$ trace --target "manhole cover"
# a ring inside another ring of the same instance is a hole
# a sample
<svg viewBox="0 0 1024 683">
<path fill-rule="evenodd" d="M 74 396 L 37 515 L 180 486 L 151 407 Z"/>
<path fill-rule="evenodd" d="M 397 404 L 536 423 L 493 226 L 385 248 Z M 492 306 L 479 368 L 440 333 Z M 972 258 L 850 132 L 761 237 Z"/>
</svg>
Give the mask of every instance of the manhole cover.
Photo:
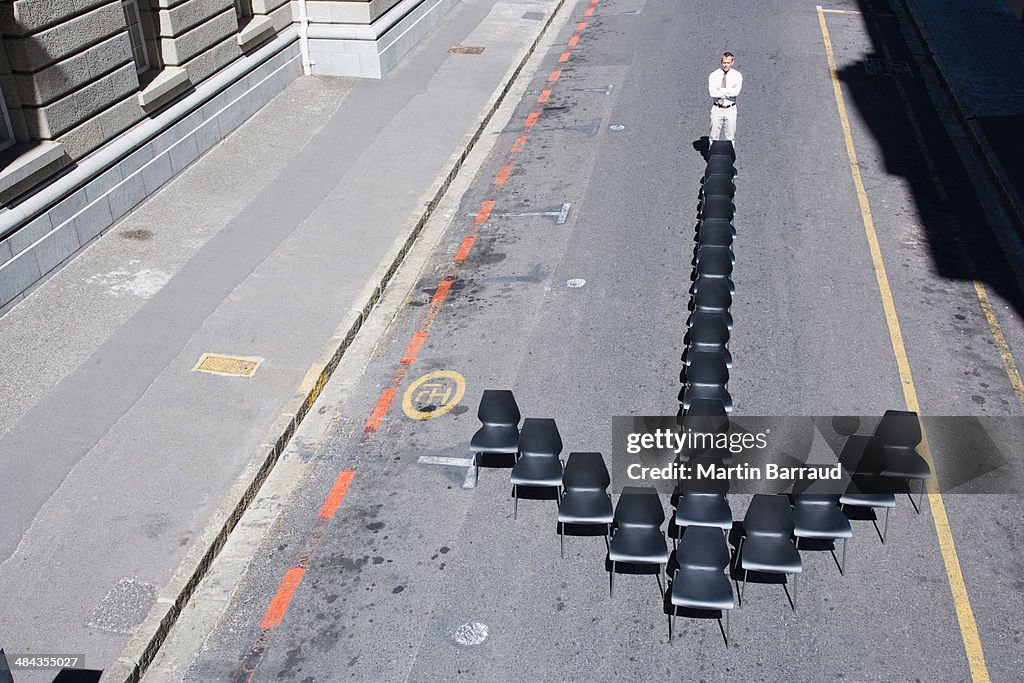
<svg viewBox="0 0 1024 683">
<path fill-rule="evenodd" d="M 909 63 L 901 61 L 873 58 L 864 59 L 864 66 L 866 73 L 870 76 L 911 77 L 913 76 Z"/>
<path fill-rule="evenodd" d="M 261 362 L 262 358 L 244 357 L 204 353 L 192 370 L 223 375 L 249 377 L 253 375 Z"/>
<path fill-rule="evenodd" d="M 102 600 L 86 623 L 87 626 L 113 633 L 131 635 L 144 620 L 156 599 L 156 587 L 136 578 L 123 578 L 113 587 Z"/>
<path fill-rule="evenodd" d="M 460 54 L 480 55 L 485 49 L 484 47 L 470 46 L 456 46 L 449 48 L 449 53 Z"/>
</svg>

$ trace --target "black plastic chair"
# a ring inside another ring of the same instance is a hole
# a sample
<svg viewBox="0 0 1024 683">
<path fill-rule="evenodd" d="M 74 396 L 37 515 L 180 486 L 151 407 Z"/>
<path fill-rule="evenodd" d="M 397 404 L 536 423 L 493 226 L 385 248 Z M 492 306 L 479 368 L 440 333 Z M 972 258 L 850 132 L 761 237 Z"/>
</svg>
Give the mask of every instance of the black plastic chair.
<svg viewBox="0 0 1024 683">
<path fill-rule="evenodd" d="M 794 494 L 793 499 L 794 535 L 796 539 L 796 549 L 800 550 L 800 539 L 843 541 L 842 562 L 837 562 L 841 574 L 845 573 L 848 540 L 852 537 L 852 527 L 850 521 L 838 506 L 840 495 L 820 494 Z M 835 558 L 834 551 L 830 550 Z"/>
<path fill-rule="evenodd" d="M 748 571 L 793 575 L 792 607 L 795 612 L 797 605 L 797 578 L 802 571 L 801 557 L 791 538 L 795 527 L 793 512 L 787 497 L 782 495 L 754 494 L 744 518 L 744 533 L 737 550 L 739 565 L 744 572 L 739 594 L 741 607 Z"/>
<path fill-rule="evenodd" d="M 862 435 L 852 435 L 847 439 L 839 458 L 841 464 L 850 476 L 850 481 L 847 491 L 840 496 L 839 503 L 844 512 L 846 507 L 865 508 L 872 512 L 872 522 L 883 544 L 886 543 L 890 512 L 896 505 L 896 498 L 890 487 L 890 481 L 880 475 L 885 465 L 885 454 L 879 441 L 874 437 Z M 879 531 L 873 510 L 879 508 L 886 509 L 883 529 Z"/>
<path fill-rule="evenodd" d="M 724 403 L 719 399 L 696 399 L 691 402 L 689 409 L 683 415 L 684 418 L 708 417 L 727 417 L 727 411 L 725 410 Z"/>
<path fill-rule="evenodd" d="M 514 506 L 514 518 L 517 518 L 519 485 L 540 488 L 562 488 L 563 464 L 559 458 L 563 445 L 554 419 L 525 418 L 519 439 L 519 457 L 511 473 L 511 482 L 513 486 Z"/>
<path fill-rule="evenodd" d="M 881 472 L 881 476 L 904 480 L 908 485 L 908 493 L 917 513 L 919 514 L 926 482 L 932 475 L 931 469 L 927 461 L 915 450 L 922 440 L 920 421 L 916 412 L 907 411 L 887 410 L 875 431 L 875 436 L 882 445 L 885 456 L 885 464 Z M 915 505 L 909 491 L 909 482 L 912 479 L 921 481 L 918 501 Z"/>
<path fill-rule="evenodd" d="M 560 556 L 564 558 L 565 525 L 604 525 L 606 529 L 605 537 L 607 546 L 613 519 L 613 508 L 611 498 L 607 491 L 610 481 L 610 477 L 601 453 L 591 452 L 574 452 L 569 455 L 562 478 L 562 486 L 563 494 L 558 505 L 558 522 L 560 538 Z"/>
<path fill-rule="evenodd" d="M 736 170 L 732 159 L 725 155 L 709 155 L 704 176 L 705 179 L 713 175 L 726 174 L 733 178 L 736 174 Z"/>
<path fill-rule="evenodd" d="M 478 418 L 482 425 L 471 439 L 470 448 L 474 455 L 473 460 L 478 481 L 481 458 L 486 454 L 514 454 L 518 452 L 520 412 L 512 392 L 508 390 L 498 390 L 488 389 L 483 392 L 478 409 Z"/>
<path fill-rule="evenodd" d="M 712 219 L 700 222 L 697 227 L 695 240 L 699 248 L 703 246 L 717 246 L 732 247 L 736 235 L 736 231 L 731 221 L 723 219 Z"/>
<path fill-rule="evenodd" d="M 735 599 L 731 582 L 725 571 L 729 564 L 729 551 L 726 538 L 714 528 L 694 527 L 686 530 L 681 539 L 675 554 L 676 566 L 671 583 L 670 600 L 669 638 L 672 643 L 677 607 L 724 612 L 726 621 L 724 633 L 727 646 L 729 641 L 729 613 L 735 606 Z"/>
<path fill-rule="evenodd" d="M 735 206 L 729 197 L 719 196 L 707 196 L 700 201 L 699 214 L 702 220 L 720 219 L 733 220 L 735 213 Z"/>
<path fill-rule="evenodd" d="M 685 368 L 685 383 L 679 394 L 679 400 L 684 411 L 688 410 L 693 401 L 699 399 L 712 399 L 721 400 L 727 412 L 731 412 L 733 407 L 732 400 L 727 388 L 729 379 L 729 374 L 725 356 L 718 352 L 695 351 L 688 354 L 688 364 Z"/>
<path fill-rule="evenodd" d="M 725 314 L 703 311 L 699 311 L 690 317 L 690 324 L 684 340 L 686 347 L 682 359 L 684 365 L 689 365 L 689 357 L 693 351 L 706 351 L 723 353 L 727 367 L 732 368 L 732 357 L 727 347 L 730 337 L 730 332 Z"/>
<path fill-rule="evenodd" d="M 732 293 L 733 285 L 729 279 L 699 277 L 694 282 L 691 288 L 691 303 L 694 314 L 701 312 L 711 312 L 725 315 L 727 326 L 731 330 L 733 326 L 733 320 L 729 311 L 732 303 Z M 686 326 L 690 326 L 693 319 L 693 314 L 688 319 Z"/>
<path fill-rule="evenodd" d="M 709 176 L 705 179 L 701 187 L 701 197 L 716 196 L 725 196 L 730 198 L 734 197 L 736 188 L 731 176 L 727 174 Z"/>
<path fill-rule="evenodd" d="M 622 562 L 636 564 L 659 564 L 658 584 L 661 592 L 661 575 L 665 570 L 670 555 L 665 535 L 661 528 L 665 516 L 659 495 L 653 487 L 625 487 L 615 507 L 614 518 L 615 525 L 612 533 L 609 550 L 610 572 L 610 596 L 614 597 L 614 579 L 616 571 L 616 564 Z"/>
<path fill-rule="evenodd" d="M 702 276 L 708 278 L 724 278 L 729 280 L 731 291 L 735 291 L 731 278 L 735 257 L 730 247 L 722 246 L 702 246 L 697 250 L 694 260 L 695 266 L 692 280 Z"/>
<path fill-rule="evenodd" d="M 727 156 L 731 161 L 735 161 L 735 151 L 733 142 L 730 140 L 715 140 L 710 142 L 708 153 L 709 158 L 715 156 Z"/>
</svg>

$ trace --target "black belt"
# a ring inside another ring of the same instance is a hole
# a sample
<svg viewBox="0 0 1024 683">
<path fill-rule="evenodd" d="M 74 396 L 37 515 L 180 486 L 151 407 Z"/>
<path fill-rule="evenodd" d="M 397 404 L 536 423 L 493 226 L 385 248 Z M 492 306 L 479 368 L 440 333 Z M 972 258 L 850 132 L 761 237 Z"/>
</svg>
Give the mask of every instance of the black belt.
<svg viewBox="0 0 1024 683">
<path fill-rule="evenodd" d="M 735 106 L 735 102 L 727 105 L 723 105 L 716 103 L 715 101 L 714 106 L 721 108 L 730 108 L 734 106 Z"/>
</svg>

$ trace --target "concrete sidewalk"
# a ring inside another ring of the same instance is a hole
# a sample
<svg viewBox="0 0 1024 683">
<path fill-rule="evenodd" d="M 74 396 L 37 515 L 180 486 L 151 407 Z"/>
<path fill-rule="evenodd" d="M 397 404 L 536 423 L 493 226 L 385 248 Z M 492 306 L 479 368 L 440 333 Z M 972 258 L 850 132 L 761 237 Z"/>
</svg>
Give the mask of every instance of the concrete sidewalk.
<svg viewBox="0 0 1024 683">
<path fill-rule="evenodd" d="M 901 0 L 956 106 L 958 115 L 981 154 L 1019 230 L 1024 234 L 1024 26 L 1001 0 L 979 0 L 969 3 L 950 2 L 943 0 Z"/>
<path fill-rule="evenodd" d="M 147 664 L 183 604 L 321 388 L 538 39 L 562 0 L 464 0 L 382 81 L 301 78 L 265 109 L 0 319 L 0 387 L 7 398 L 0 410 L 0 603 L 0 642 L 8 653 L 79 653 L 87 667 L 107 669 L 107 680 L 130 680 Z M 220 353 L 260 360 L 253 377 L 233 377 L 192 371 L 204 353 Z M 17 672 L 17 681 L 52 680 L 51 674 Z M 479 54 L 448 52 L 459 45 L 486 48 Z"/>
</svg>

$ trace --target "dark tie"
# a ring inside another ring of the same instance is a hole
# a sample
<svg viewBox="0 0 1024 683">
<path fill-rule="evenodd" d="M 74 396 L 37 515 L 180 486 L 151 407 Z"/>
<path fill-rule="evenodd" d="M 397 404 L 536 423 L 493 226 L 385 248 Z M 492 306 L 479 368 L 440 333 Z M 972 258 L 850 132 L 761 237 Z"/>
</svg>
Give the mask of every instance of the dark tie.
<svg viewBox="0 0 1024 683">
<path fill-rule="evenodd" d="M 723 89 L 727 88 L 727 72 L 723 72 L 723 75 L 722 82 L 720 87 Z"/>
</svg>

